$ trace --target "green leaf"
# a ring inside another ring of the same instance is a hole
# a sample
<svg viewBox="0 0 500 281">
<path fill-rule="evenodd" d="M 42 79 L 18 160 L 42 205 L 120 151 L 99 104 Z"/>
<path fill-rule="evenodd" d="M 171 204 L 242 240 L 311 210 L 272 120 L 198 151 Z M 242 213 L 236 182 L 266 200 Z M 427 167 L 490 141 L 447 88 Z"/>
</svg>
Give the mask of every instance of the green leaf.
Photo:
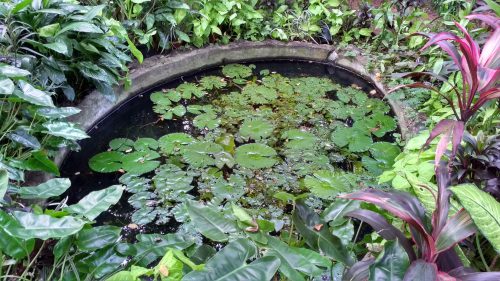
<svg viewBox="0 0 500 281">
<path fill-rule="evenodd" d="M 305 248 L 291 247 L 285 243 L 274 237 L 269 236 L 267 245 L 269 248 L 265 256 L 275 256 L 281 260 L 281 264 L 278 270 L 291 281 L 301 281 L 306 280 L 303 276 L 314 277 L 321 275 L 325 270 L 331 266 L 330 260 L 316 252 Z"/>
<path fill-rule="evenodd" d="M 273 125 L 264 119 L 248 119 L 243 122 L 240 128 L 239 132 L 242 137 L 246 138 L 250 138 L 255 140 L 259 140 L 270 136 L 274 129 Z"/>
<path fill-rule="evenodd" d="M 252 84 L 249 84 L 243 88 L 242 93 L 245 96 L 247 96 L 252 104 L 269 104 L 277 99 L 277 93 L 275 89 L 271 88 L 262 85 Z"/>
<path fill-rule="evenodd" d="M 78 234 L 75 243 L 79 250 L 85 252 L 91 252 L 112 245 L 117 242 L 120 237 L 121 227 L 105 225 L 81 230 Z"/>
<path fill-rule="evenodd" d="M 481 232 L 489 241 L 496 251 L 500 253 L 500 203 L 487 193 L 481 190 L 472 184 L 464 184 L 456 186 L 450 188 L 453 193 L 457 196 L 460 202 L 470 215 L 474 222 L 474 223 Z"/>
<path fill-rule="evenodd" d="M 44 240 L 52 238 L 62 238 L 76 233 L 81 230 L 85 223 L 84 221 L 70 216 L 59 218 L 54 218 L 48 215 L 38 215 L 33 213 L 14 211 L 13 214 L 15 221 L 3 229 L 11 235 L 23 239 L 29 239 L 36 238 Z"/>
<path fill-rule="evenodd" d="M 42 27 L 38 29 L 38 35 L 42 37 L 54 37 L 60 27 L 60 25 L 59 23 L 56 23 L 48 25 Z"/>
<path fill-rule="evenodd" d="M 360 202 L 356 200 L 339 199 L 338 197 L 329 207 L 325 209 L 321 215 L 322 219 L 328 222 L 332 222 L 333 225 L 337 225 L 343 223 L 348 220 L 344 217 L 346 213 L 356 210 L 360 208 Z"/>
<path fill-rule="evenodd" d="M 185 115 L 186 113 L 186 107 L 183 105 L 178 105 L 174 107 L 171 110 L 172 113 L 177 116 L 181 117 Z"/>
<path fill-rule="evenodd" d="M 14 218 L 6 213 L 0 210 L 0 252 L 1 252 L 17 260 L 20 260 L 30 255 L 34 248 L 35 243 L 34 239 L 25 240 L 12 236 L 6 232 L 6 228 L 13 223 Z"/>
<path fill-rule="evenodd" d="M 196 128 L 200 129 L 204 129 L 206 128 L 210 130 L 214 129 L 218 127 L 221 121 L 222 120 L 218 119 L 216 114 L 211 112 L 207 113 L 204 113 L 197 116 L 193 119 L 193 124 Z"/>
<path fill-rule="evenodd" d="M 130 140 L 132 139 L 124 138 L 115 138 L 109 142 L 109 147 L 113 150 L 115 150 L 125 152 L 129 152 L 131 151 L 134 144 L 134 141 Z"/>
<path fill-rule="evenodd" d="M 64 118 L 77 114 L 81 111 L 80 109 L 73 107 L 53 107 L 55 108 L 49 107 L 45 107 L 43 108 L 39 108 L 37 111 L 38 114 L 45 117 L 53 119 L 57 119 Z"/>
<path fill-rule="evenodd" d="M 58 53 L 69 56 L 70 55 L 69 52 L 68 46 L 62 41 L 56 41 L 58 42 L 42 44 L 44 45 L 43 46 Z"/>
<path fill-rule="evenodd" d="M 230 78 L 246 78 L 252 75 L 252 69 L 251 67 L 239 64 L 229 64 L 222 67 L 222 73 L 226 76 Z"/>
<path fill-rule="evenodd" d="M 7 191 L 8 187 L 8 180 L 9 180 L 8 176 L 8 172 L 4 169 L 0 169 L 0 202 L 2 201 Z"/>
<path fill-rule="evenodd" d="M 25 8 L 29 6 L 33 1 L 34 0 L 24 0 L 16 4 L 13 8 L 10 13 L 13 15 Z"/>
<path fill-rule="evenodd" d="M 196 142 L 194 138 L 190 135 L 185 133 L 172 133 L 163 136 L 158 140 L 159 146 L 162 152 L 167 155 L 171 154 L 175 154 L 183 151 L 184 147 L 192 143 Z"/>
<path fill-rule="evenodd" d="M 121 160 L 124 154 L 120 152 L 114 151 L 107 151 L 94 155 L 89 161 L 89 167 L 94 171 L 104 173 L 109 173 L 118 171 L 122 166 Z"/>
<path fill-rule="evenodd" d="M 85 132 L 72 123 L 64 122 L 52 122 L 50 123 L 44 123 L 43 126 L 48 130 L 43 132 L 45 133 L 56 136 L 75 141 L 87 138 L 90 138 Z"/>
<path fill-rule="evenodd" d="M 211 259 L 207 263 L 204 270 L 198 271 L 192 271 L 181 280 L 186 281 L 219 281 L 228 280 L 237 281 L 260 280 L 271 280 L 280 265 L 280 259 L 270 256 L 257 259 L 247 265 L 247 261 L 256 255 L 256 247 L 249 240 L 243 239 L 237 239 L 226 246 Z"/>
<path fill-rule="evenodd" d="M 292 219 L 297 228 L 298 231 L 302 236 L 307 244 L 314 250 L 318 251 L 331 258 L 339 261 L 348 266 L 353 264 L 354 260 L 347 248 L 343 245 L 341 240 L 337 237 L 331 234 L 326 225 L 313 210 L 304 205 L 303 202 L 299 201 L 296 206 L 296 208 L 292 215 Z M 319 226 L 321 228 L 317 230 Z"/>
<path fill-rule="evenodd" d="M 192 222 L 194 223 L 194 227 L 203 235 L 209 239 L 214 241 L 221 242 L 227 241 L 228 237 L 226 233 L 236 232 L 237 228 L 235 222 L 226 218 L 219 212 L 209 207 L 203 206 L 198 203 L 192 202 L 188 202 L 186 205 Z"/>
<path fill-rule="evenodd" d="M 161 156 L 157 152 L 150 150 L 144 150 L 140 151 L 133 152 L 129 154 L 124 155 L 121 160 L 122 162 L 122 166 L 124 170 L 131 174 L 138 175 L 144 174 L 154 170 L 160 165 L 160 161 L 150 161 L 158 158 Z"/>
<path fill-rule="evenodd" d="M 22 92 L 17 91 L 13 92 L 19 97 L 24 100 L 36 105 L 52 107 L 54 107 L 54 105 L 51 96 L 45 92 L 42 91 L 37 89 L 28 83 L 24 81 L 19 81 L 19 85 L 22 90 Z"/>
<path fill-rule="evenodd" d="M 253 143 L 243 145 L 236 148 L 235 157 L 236 163 L 241 166 L 246 168 L 255 169 L 268 168 L 273 166 L 277 162 L 276 158 L 277 154 L 274 149 L 264 144 Z"/>
<path fill-rule="evenodd" d="M 316 146 L 318 140 L 314 134 L 309 132 L 302 131 L 297 129 L 293 129 L 291 130 L 285 131 L 281 137 L 287 140 L 285 144 L 286 147 L 292 149 L 314 149 Z"/>
<path fill-rule="evenodd" d="M 134 144 L 134 149 L 139 150 L 137 151 L 142 151 L 151 149 L 156 150 L 158 147 L 159 146 L 157 141 L 155 139 L 151 138 L 140 138 L 136 140 Z"/>
<path fill-rule="evenodd" d="M 14 91 L 15 86 L 11 79 L 7 78 L 4 78 L 0 79 L 0 95 L 11 95 Z"/>
<path fill-rule="evenodd" d="M 136 57 L 139 63 L 142 63 L 143 61 L 143 55 L 142 53 L 136 46 L 133 42 L 133 41 L 129 39 L 128 35 L 126 35 L 125 38 L 127 42 L 128 46 L 129 49 L 134 56 L 135 57 Z"/>
<path fill-rule="evenodd" d="M 176 28 L 175 32 L 179 39 L 185 42 L 190 43 L 191 41 L 189 35 L 188 35 L 185 33 L 177 29 Z"/>
<path fill-rule="evenodd" d="M 370 271 L 369 280 L 372 281 L 383 280 L 387 280 L 396 281 L 403 280 L 405 273 L 408 268 L 410 264 L 409 258 L 405 251 L 400 245 L 397 241 L 387 241 L 384 245 L 384 250 L 370 267 Z"/>
<path fill-rule="evenodd" d="M 220 89 L 224 88 L 227 84 L 226 80 L 222 77 L 216 76 L 204 76 L 200 81 L 200 85 L 205 89 L 207 90 Z"/>
<path fill-rule="evenodd" d="M 49 159 L 47 153 L 43 151 L 39 150 L 40 151 L 36 151 L 32 152 L 32 157 L 25 161 L 30 170 L 41 171 L 43 171 L 51 173 L 57 175 L 59 175 L 59 170 L 57 166 L 53 161 Z"/>
<path fill-rule="evenodd" d="M 5 76 L 9 78 L 20 78 L 28 76 L 31 74 L 29 71 L 12 66 L 8 65 L 0 65 L 0 75 Z"/>
<path fill-rule="evenodd" d="M 156 172 L 156 174 L 153 178 L 154 184 L 156 189 L 162 193 L 165 194 L 169 192 L 173 192 L 178 195 L 181 192 L 185 193 L 195 188 L 191 184 L 193 181 L 193 176 L 184 171 L 177 166 L 170 164 L 167 164 L 160 166 Z"/>
<path fill-rule="evenodd" d="M 193 96 L 199 98 L 207 94 L 202 88 L 197 85 L 193 83 L 184 82 L 177 87 L 176 90 L 181 93 L 182 98 L 187 99 L 191 99 Z"/>
<path fill-rule="evenodd" d="M 83 198 L 76 204 L 70 206 L 65 209 L 66 211 L 84 216 L 85 217 L 90 220 L 93 220 L 103 212 L 107 210 L 111 206 L 117 203 L 120 199 L 123 193 L 124 187 L 120 185 L 114 185 L 102 190 L 97 191 L 93 191 Z"/>
<path fill-rule="evenodd" d="M 182 155 L 184 161 L 193 167 L 200 168 L 216 164 L 216 160 L 214 156 L 215 155 L 224 151 L 223 147 L 215 143 L 209 142 L 196 142 L 198 143 L 193 143 L 186 146 L 184 150 Z"/>
<path fill-rule="evenodd" d="M 183 276 L 183 263 L 174 257 L 174 250 L 169 250 L 162 258 L 154 270 L 154 276 L 160 276 L 162 281 L 164 280 L 173 281 L 180 281 Z"/>
<path fill-rule="evenodd" d="M 351 187 L 348 181 L 344 177 L 343 173 L 327 171 L 328 170 L 323 170 L 313 173 L 314 177 L 310 176 L 309 175 L 305 177 L 304 182 L 305 186 L 315 195 L 323 199 L 332 199 L 336 197 L 339 193 L 350 191 Z"/>
<path fill-rule="evenodd" d="M 87 22 L 74 22 L 67 25 L 63 26 L 61 30 L 55 35 L 56 37 L 66 32 L 71 31 L 86 33 L 100 33 L 102 34 L 103 32 L 99 27 L 91 23 Z"/>
<path fill-rule="evenodd" d="M 64 178 L 57 178 L 55 179 L 51 179 L 37 186 L 31 187 L 21 187 L 18 192 L 21 198 L 26 199 L 49 199 L 47 198 L 58 196 L 64 193 L 71 185 L 70 179 Z"/>
<path fill-rule="evenodd" d="M 359 30 L 359 34 L 363 36 L 370 36 L 372 31 L 370 30 L 372 29 L 366 28 L 362 28 Z"/>
</svg>

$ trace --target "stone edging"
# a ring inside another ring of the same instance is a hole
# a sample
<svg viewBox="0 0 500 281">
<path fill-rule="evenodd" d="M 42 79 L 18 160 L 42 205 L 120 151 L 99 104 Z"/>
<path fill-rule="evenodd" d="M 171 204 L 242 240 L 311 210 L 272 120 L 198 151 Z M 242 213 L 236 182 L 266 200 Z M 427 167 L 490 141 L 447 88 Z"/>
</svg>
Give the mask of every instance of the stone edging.
<svg viewBox="0 0 500 281">
<path fill-rule="evenodd" d="M 386 96 L 387 91 L 383 84 L 373 74 L 368 72 L 364 67 L 367 62 L 365 57 L 348 58 L 339 51 L 335 51 L 335 47 L 331 45 L 321 45 L 303 42 L 290 42 L 286 43 L 273 40 L 268 40 L 260 42 L 238 42 L 221 46 L 215 45 L 204 48 L 180 52 L 174 52 L 168 55 L 158 55 L 145 59 L 141 65 L 131 70 L 130 75 L 132 86 L 126 90 L 121 87 L 116 88 L 117 96 L 116 101 L 112 102 L 96 91 L 94 91 L 85 97 L 77 107 L 83 110 L 78 114 L 70 117 L 69 121 L 79 123 L 84 130 L 90 130 L 94 124 L 110 113 L 119 105 L 134 96 L 165 81 L 172 80 L 186 74 L 195 72 L 199 70 L 228 63 L 246 62 L 254 60 L 259 60 L 283 58 L 332 63 L 336 66 L 346 69 L 362 77 L 375 87 L 377 91 Z M 411 132 L 408 121 L 404 115 L 403 107 L 398 103 L 390 99 L 386 99 L 397 116 L 403 138 L 408 137 Z M 67 152 L 63 150 L 56 159 L 56 163 L 60 164 L 64 158 Z"/>
</svg>

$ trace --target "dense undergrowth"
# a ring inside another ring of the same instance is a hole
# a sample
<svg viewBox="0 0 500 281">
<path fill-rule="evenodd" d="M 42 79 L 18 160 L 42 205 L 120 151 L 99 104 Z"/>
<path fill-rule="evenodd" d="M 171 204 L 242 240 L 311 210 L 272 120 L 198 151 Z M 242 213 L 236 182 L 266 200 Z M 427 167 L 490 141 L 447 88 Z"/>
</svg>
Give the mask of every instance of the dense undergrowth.
<svg viewBox="0 0 500 281">
<path fill-rule="evenodd" d="M 270 280 L 279 276 L 280 280 L 408 280 L 426 274 L 426 280 L 496 280 L 498 276 L 470 272 L 498 270 L 500 215 L 499 192 L 500 165 L 498 87 L 499 5 L 492 1 L 383 1 L 379 4 L 362 1 L 271 1 L 207 0 L 195 1 L 143 0 L 105 1 L 23 1 L 0 1 L 0 280 L 139 280 L 144 276 L 159 280 Z M 342 88 L 328 80 L 311 77 L 289 78 L 272 73 L 253 73 L 251 68 L 234 64 L 223 68 L 222 76 L 205 77 L 198 83 L 181 84 L 178 88 L 152 94 L 155 110 L 166 123 L 171 119 L 192 120 L 194 136 L 177 132 L 158 139 L 115 139 L 110 144 L 111 151 L 95 156 L 89 164 L 98 172 L 125 172 L 119 184 L 90 194 L 72 206 L 60 197 L 71 185 L 68 179 L 55 178 L 32 186 L 26 180 L 34 180 L 41 171 L 57 177 L 60 173 L 53 159 L 61 148 L 78 149 L 78 141 L 88 137 L 83 130 L 64 119 L 80 111 L 70 105 L 94 89 L 114 100 L 113 86 L 130 84 L 127 65 L 135 59 L 141 62 L 144 56 L 185 48 L 227 43 L 237 40 L 270 40 L 303 40 L 324 44 L 335 44 L 345 55 L 355 57 L 362 54 L 369 59 L 366 67 L 389 85 L 412 84 L 390 95 L 407 106 L 407 115 L 428 128 L 406 141 L 394 132 L 395 123 L 386 104 L 354 88 Z M 92 226 L 96 218 L 120 200 L 124 191 L 134 193 L 129 202 L 137 209 L 129 226 Z M 176 219 L 182 234 L 138 234 L 132 242 L 122 231 L 137 229 L 150 222 L 164 223 Z M 420 73 L 407 77 L 401 72 L 430 72 L 430 79 Z M 429 39 L 435 44 L 424 52 L 418 51 Z M 452 25 L 454 20 L 470 31 L 470 35 Z M 366 223 L 376 231 L 363 235 Z M 491 16 L 466 18 L 471 12 Z M 364 202 L 335 198 L 339 195 Z M 454 34 L 447 34 L 432 35 L 444 30 Z M 407 193 L 392 193 L 392 189 Z"/>
</svg>

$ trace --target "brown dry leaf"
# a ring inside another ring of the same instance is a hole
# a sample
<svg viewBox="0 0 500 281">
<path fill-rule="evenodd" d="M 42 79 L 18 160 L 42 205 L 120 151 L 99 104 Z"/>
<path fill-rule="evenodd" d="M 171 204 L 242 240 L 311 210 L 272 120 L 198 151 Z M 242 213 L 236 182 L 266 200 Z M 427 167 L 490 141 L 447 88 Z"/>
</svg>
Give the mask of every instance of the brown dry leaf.
<svg viewBox="0 0 500 281">
<path fill-rule="evenodd" d="M 126 226 L 130 229 L 138 229 L 139 227 L 137 224 L 133 223 L 130 224 Z"/>
<path fill-rule="evenodd" d="M 316 231 L 320 231 L 322 229 L 323 225 L 324 224 L 318 224 L 314 226 L 314 228 Z"/>
</svg>

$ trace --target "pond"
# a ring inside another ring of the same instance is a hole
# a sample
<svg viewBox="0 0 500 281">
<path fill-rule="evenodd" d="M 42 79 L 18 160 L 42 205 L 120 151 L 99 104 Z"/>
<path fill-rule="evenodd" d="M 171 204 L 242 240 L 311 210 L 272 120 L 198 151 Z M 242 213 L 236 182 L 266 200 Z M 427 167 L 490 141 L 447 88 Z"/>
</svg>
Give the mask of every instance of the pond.
<svg viewBox="0 0 500 281">
<path fill-rule="evenodd" d="M 175 232 L 198 241 L 222 242 L 238 230 L 238 226 L 226 220 L 236 217 L 241 221 L 247 220 L 246 232 L 266 230 L 277 235 L 286 235 L 290 228 L 292 207 L 288 204 L 300 198 L 311 208 L 324 209 L 331 204 L 337 194 L 367 186 L 377 186 L 376 176 L 393 163 L 401 148 L 392 143 L 398 127 L 388 104 L 381 99 L 371 84 L 348 71 L 329 64 L 301 61 L 278 60 L 243 64 L 232 64 L 205 70 L 164 83 L 130 99 L 100 121 L 88 132 L 91 138 L 80 142 L 81 151 L 68 154 L 61 168 L 62 176 L 70 178 L 72 183 L 68 203 L 75 203 L 90 192 L 118 184 L 126 185 L 126 192 L 119 203 L 98 218 L 99 224 L 112 224 L 143 233 L 166 233 Z M 347 232 L 354 231 L 349 223 Z"/>
</svg>

